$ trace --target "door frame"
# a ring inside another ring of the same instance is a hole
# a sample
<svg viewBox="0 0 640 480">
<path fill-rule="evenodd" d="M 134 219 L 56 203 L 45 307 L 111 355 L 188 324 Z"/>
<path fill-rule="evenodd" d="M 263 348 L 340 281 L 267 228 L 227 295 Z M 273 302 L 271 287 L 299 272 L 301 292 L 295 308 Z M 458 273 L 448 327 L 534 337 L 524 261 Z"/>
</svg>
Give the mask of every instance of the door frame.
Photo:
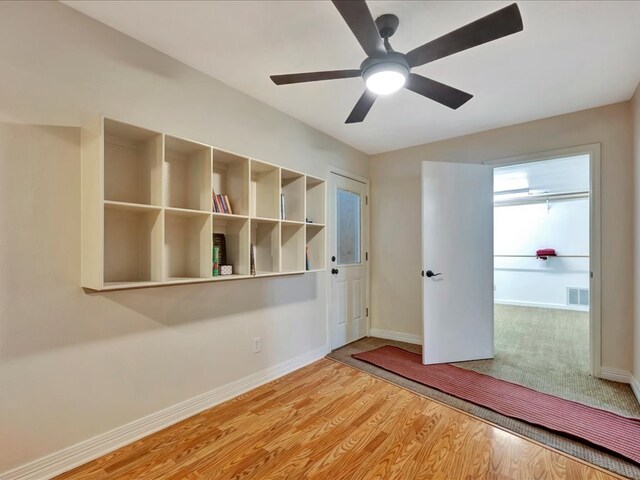
<svg viewBox="0 0 640 480">
<path fill-rule="evenodd" d="M 362 224 L 361 229 L 363 254 L 364 254 L 365 279 L 366 283 L 365 288 L 366 328 L 366 336 L 370 337 L 371 319 L 370 294 L 371 282 L 370 253 L 370 180 L 366 178 L 337 167 L 329 166 L 329 177 L 327 180 L 327 201 L 334 202 L 330 197 L 332 184 L 331 175 L 336 175 L 365 184 L 365 203 L 362 214 Z M 326 248 L 327 262 L 326 278 L 327 300 L 327 317 L 326 321 L 327 327 L 326 331 L 327 337 L 328 351 L 332 350 L 331 341 L 332 328 L 331 313 L 332 292 L 331 285 L 331 268 L 333 268 L 333 262 L 331 262 L 331 257 L 335 252 L 331 252 L 334 224 L 335 209 L 333 203 L 329 203 L 326 227 L 327 250 Z"/>
<path fill-rule="evenodd" d="M 590 194 L 589 198 L 590 214 L 590 244 L 589 249 L 591 278 L 590 279 L 589 331 L 590 341 L 590 366 L 591 374 L 595 377 L 601 378 L 602 362 L 602 332 L 601 291 L 602 287 L 601 272 L 601 143 L 594 143 L 553 150 L 487 161 L 482 164 L 498 167 L 541 161 L 586 154 L 590 156 Z"/>
</svg>

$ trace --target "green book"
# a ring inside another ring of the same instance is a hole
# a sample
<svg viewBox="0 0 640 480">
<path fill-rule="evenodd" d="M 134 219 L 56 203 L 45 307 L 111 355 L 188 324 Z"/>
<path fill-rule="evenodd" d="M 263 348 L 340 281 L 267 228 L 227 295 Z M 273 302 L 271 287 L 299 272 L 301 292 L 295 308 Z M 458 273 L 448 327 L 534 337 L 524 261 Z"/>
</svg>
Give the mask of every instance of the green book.
<svg viewBox="0 0 640 480">
<path fill-rule="evenodd" d="M 214 246 L 213 249 L 213 270 L 212 272 L 213 276 L 218 276 L 220 272 L 219 263 L 220 246 Z"/>
</svg>

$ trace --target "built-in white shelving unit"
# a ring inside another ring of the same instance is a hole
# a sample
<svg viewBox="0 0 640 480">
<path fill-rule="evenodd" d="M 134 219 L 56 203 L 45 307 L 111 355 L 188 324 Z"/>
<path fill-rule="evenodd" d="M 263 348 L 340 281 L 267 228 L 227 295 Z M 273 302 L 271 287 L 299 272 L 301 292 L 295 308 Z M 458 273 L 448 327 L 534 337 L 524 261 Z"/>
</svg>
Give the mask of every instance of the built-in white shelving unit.
<svg viewBox="0 0 640 480">
<path fill-rule="evenodd" d="M 200 143 L 101 117 L 82 130 L 82 287 L 93 290 L 110 290 L 293 274 L 324 270 L 326 266 L 326 185 L 324 180 Z M 213 234 L 225 234 L 226 265 L 232 265 L 233 275 L 213 275 Z M 229 201 L 232 213 L 217 212 L 212 199 L 217 193 Z M 255 275 L 251 269 L 251 246 L 255 251 Z"/>
</svg>

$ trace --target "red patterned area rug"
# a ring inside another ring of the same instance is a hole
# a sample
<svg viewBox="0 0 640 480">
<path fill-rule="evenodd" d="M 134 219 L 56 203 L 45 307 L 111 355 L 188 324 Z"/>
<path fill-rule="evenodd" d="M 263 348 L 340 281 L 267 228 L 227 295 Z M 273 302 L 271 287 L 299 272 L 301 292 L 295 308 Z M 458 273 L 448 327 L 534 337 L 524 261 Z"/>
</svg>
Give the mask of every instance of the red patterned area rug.
<svg viewBox="0 0 640 480">
<path fill-rule="evenodd" d="M 640 419 L 627 418 L 610 412 L 533 390 L 513 383 L 447 364 L 425 365 L 421 364 L 421 355 L 392 346 L 384 346 L 373 350 L 352 355 L 353 357 L 432 388 L 492 410 L 506 416 L 524 421 L 563 434 L 580 439 L 618 454 L 640 464 Z"/>
</svg>

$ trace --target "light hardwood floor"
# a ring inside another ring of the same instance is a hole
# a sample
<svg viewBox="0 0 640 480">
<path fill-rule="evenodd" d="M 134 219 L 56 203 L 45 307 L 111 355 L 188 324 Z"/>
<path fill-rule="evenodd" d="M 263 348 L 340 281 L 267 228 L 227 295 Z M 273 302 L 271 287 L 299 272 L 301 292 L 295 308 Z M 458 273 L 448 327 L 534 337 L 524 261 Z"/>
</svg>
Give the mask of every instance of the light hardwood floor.
<svg viewBox="0 0 640 480">
<path fill-rule="evenodd" d="M 372 479 L 376 478 L 465 480 L 486 479 L 609 479 L 620 478 L 502 430 L 487 423 L 335 361 L 324 359 L 143 439 L 60 476 L 58 480 L 138 479 L 143 480 L 274 478 L 309 479 Z"/>
</svg>

